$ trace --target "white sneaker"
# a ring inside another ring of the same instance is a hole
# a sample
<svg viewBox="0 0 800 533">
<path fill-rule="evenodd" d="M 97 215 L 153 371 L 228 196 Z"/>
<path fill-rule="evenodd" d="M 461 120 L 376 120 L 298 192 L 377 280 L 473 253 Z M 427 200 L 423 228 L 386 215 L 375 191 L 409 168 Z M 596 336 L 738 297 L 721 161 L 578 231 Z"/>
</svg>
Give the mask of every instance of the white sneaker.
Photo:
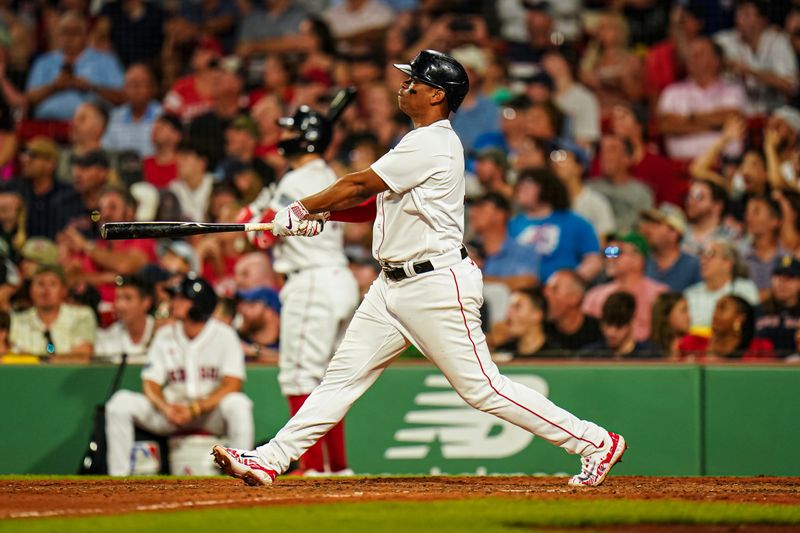
<svg viewBox="0 0 800 533">
<path fill-rule="evenodd" d="M 216 463 L 226 475 L 241 479 L 251 486 L 262 486 L 271 485 L 278 475 L 275 470 L 267 468 L 260 460 L 258 456 L 254 451 L 223 447 L 216 444 L 212 450 L 212 454 Z"/>
<path fill-rule="evenodd" d="M 569 485 L 576 486 L 598 486 L 602 484 L 612 468 L 617 462 L 621 462 L 621 459 L 627 448 L 626 440 L 620 435 L 610 432 L 605 442 L 606 446 L 596 452 L 582 458 L 581 461 L 582 469 L 581 473 L 574 476 L 568 481 Z"/>
</svg>

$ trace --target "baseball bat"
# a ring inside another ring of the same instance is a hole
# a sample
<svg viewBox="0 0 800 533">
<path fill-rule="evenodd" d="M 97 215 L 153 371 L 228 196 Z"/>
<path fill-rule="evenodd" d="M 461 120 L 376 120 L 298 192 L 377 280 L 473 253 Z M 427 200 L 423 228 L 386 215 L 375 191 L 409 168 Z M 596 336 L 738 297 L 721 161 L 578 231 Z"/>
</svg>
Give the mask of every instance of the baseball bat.
<svg viewBox="0 0 800 533">
<path fill-rule="evenodd" d="M 348 87 L 338 91 L 331 102 L 327 117 L 331 124 L 335 123 L 346 108 L 355 98 L 357 91 L 356 87 Z"/>
<path fill-rule="evenodd" d="M 228 232 L 272 231 L 272 223 L 210 223 L 188 222 L 116 222 L 114 223 L 105 223 L 101 228 L 101 237 L 107 240 L 153 238 L 170 238 L 201 234 Z"/>
</svg>

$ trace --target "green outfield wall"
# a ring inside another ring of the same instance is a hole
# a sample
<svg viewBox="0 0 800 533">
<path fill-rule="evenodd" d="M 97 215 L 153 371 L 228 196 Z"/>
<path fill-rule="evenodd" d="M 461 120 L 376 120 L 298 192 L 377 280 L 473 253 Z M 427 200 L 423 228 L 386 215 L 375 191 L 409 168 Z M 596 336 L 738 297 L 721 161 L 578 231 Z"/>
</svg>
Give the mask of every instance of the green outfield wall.
<svg viewBox="0 0 800 533">
<path fill-rule="evenodd" d="M 800 440 L 800 367 L 762 366 L 632 365 L 583 364 L 577 365 L 505 366 L 504 373 L 540 392 L 577 415 L 624 434 L 631 449 L 615 473 L 637 475 L 800 475 L 800 462 L 792 444 Z M 370 391 L 356 403 L 346 420 L 348 454 L 354 471 L 365 474 L 464 473 L 497 474 L 546 474 L 575 473 L 578 459 L 516 427 L 467 407 L 434 367 L 421 363 L 389 368 Z M 91 431 L 93 405 L 103 400 L 115 368 L 100 365 L 78 366 L 43 365 L 39 366 L 0 366 L 0 398 L 3 414 L 0 424 L 0 469 L 1 474 L 75 474 Z M 245 392 L 254 400 L 257 437 L 267 439 L 283 425 L 289 412 L 278 390 L 275 367 L 249 367 Z M 122 386 L 140 391 L 139 367 L 128 367 Z"/>
</svg>

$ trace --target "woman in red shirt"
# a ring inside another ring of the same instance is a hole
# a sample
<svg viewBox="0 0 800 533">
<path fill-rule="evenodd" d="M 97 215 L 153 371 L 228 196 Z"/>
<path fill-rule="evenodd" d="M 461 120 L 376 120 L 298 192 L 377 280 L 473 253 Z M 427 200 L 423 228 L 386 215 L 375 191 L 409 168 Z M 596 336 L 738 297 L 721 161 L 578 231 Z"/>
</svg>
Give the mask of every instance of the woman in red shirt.
<svg viewBox="0 0 800 533">
<path fill-rule="evenodd" d="M 710 338 L 693 335 L 687 335 L 679 342 L 679 350 L 684 360 L 694 360 L 706 362 L 726 360 L 759 361 L 774 359 L 775 355 L 773 345 L 768 339 L 754 338 L 755 326 L 755 315 L 753 307 L 744 299 L 735 295 L 726 295 L 718 301 L 713 315 Z"/>
</svg>

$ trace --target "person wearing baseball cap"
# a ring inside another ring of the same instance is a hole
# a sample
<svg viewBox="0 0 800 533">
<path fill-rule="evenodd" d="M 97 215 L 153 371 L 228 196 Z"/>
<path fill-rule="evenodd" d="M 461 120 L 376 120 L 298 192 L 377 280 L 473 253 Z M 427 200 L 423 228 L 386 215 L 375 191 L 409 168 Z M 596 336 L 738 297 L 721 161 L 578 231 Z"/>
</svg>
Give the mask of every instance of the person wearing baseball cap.
<svg viewBox="0 0 800 533">
<path fill-rule="evenodd" d="M 800 260 L 790 254 L 785 254 L 779 259 L 771 277 L 771 291 L 769 296 L 758 309 L 756 324 L 756 336 L 766 338 L 772 341 L 776 354 L 780 357 L 786 357 L 796 351 L 795 333 L 800 329 Z"/>
<path fill-rule="evenodd" d="M 634 320 L 634 337 L 636 341 L 645 341 L 650 337 L 651 319 L 651 312 L 653 304 L 658 295 L 669 290 L 668 286 L 645 276 L 645 266 L 649 250 L 647 242 L 640 233 L 633 231 L 626 234 L 611 236 L 604 251 L 606 272 L 611 281 L 597 286 L 587 291 L 582 308 L 586 314 L 600 319 L 604 303 L 610 294 L 619 291 L 629 292 L 636 298 L 636 314 Z"/>
<path fill-rule="evenodd" d="M 277 290 L 270 287 L 259 287 L 244 291 L 237 292 L 237 310 L 242 319 L 238 332 L 246 357 L 266 361 L 276 362 L 278 358 L 280 327 L 280 314 L 281 304 Z"/>
<path fill-rule="evenodd" d="M 274 182 L 276 178 L 274 169 L 256 154 L 261 138 L 261 132 L 257 122 L 249 115 L 240 113 L 230 124 L 225 132 L 225 150 L 224 157 L 219 165 L 219 169 L 225 175 L 225 179 L 232 183 L 235 174 L 242 171 L 239 164 L 245 164 L 248 170 L 252 170 L 259 179 L 259 189 Z M 233 171 L 239 167 L 239 172 Z"/>
<path fill-rule="evenodd" d="M 568 139 L 562 138 L 557 141 L 550 155 L 553 170 L 565 186 L 570 197 L 573 211 L 590 222 L 601 240 L 616 230 L 616 224 L 611 206 L 605 196 L 584 185 L 584 180 L 590 165 L 589 155 L 583 147 Z"/>
<path fill-rule="evenodd" d="M 644 210 L 640 213 L 639 230 L 647 242 L 650 250 L 645 269 L 645 275 L 650 278 L 669 286 L 672 291 L 681 292 L 690 286 L 701 281 L 699 260 L 696 256 L 685 253 L 681 247 L 681 242 L 687 226 L 685 217 L 681 209 L 673 204 L 663 203 L 659 207 Z"/>
<path fill-rule="evenodd" d="M 501 149 L 494 147 L 487 147 L 477 152 L 475 156 L 475 165 L 474 172 L 480 186 L 480 191 L 483 193 L 493 192 L 501 195 L 509 200 L 513 197 L 514 189 L 513 185 L 508 183 L 507 175 L 509 168 L 509 163 L 506 153 Z M 479 196 L 474 193 L 468 196 Z"/>
</svg>

